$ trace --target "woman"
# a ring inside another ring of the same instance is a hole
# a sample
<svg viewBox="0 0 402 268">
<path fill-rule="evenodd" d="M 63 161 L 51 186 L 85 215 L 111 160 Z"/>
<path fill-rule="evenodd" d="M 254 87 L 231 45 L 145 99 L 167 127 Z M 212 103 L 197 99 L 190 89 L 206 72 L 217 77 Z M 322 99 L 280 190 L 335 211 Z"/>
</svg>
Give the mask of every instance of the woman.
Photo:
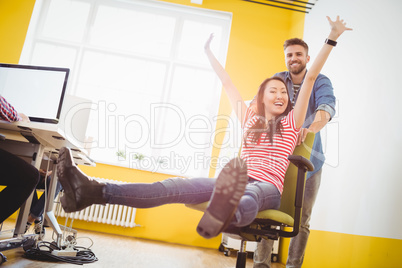
<svg viewBox="0 0 402 268">
<path fill-rule="evenodd" d="M 79 210 L 93 204 L 118 204 L 141 208 L 148 208 L 170 203 L 182 203 L 193 204 L 211 201 L 197 228 L 198 233 L 204 237 L 209 238 L 214 237 L 230 225 L 238 227 L 245 226 L 251 223 L 260 210 L 279 207 L 285 171 L 288 165 L 287 156 L 292 153 L 295 146 L 298 133 L 303 124 L 311 91 L 315 80 L 325 62 L 337 39 L 346 30 L 350 30 L 339 17 L 334 21 L 327 17 L 331 27 L 330 33 L 327 40 L 307 74 L 299 95 L 297 105 L 292 109 L 285 84 L 279 78 L 269 78 L 262 83 L 259 90 L 255 110 L 247 108 L 238 91 L 232 82 L 229 76 L 213 55 L 209 47 L 212 37 L 206 42 L 205 51 L 213 68 L 222 82 L 238 118 L 243 122 L 244 138 L 241 155 L 241 159 L 233 159 L 224 167 L 217 179 L 203 178 L 194 178 L 190 179 L 174 178 L 150 184 L 135 183 L 122 185 L 118 184 L 102 184 L 90 179 L 75 166 L 70 150 L 66 147 L 60 150 L 58 169 L 57 173 L 65 192 L 61 200 L 62 206 L 67 213 Z"/>
</svg>

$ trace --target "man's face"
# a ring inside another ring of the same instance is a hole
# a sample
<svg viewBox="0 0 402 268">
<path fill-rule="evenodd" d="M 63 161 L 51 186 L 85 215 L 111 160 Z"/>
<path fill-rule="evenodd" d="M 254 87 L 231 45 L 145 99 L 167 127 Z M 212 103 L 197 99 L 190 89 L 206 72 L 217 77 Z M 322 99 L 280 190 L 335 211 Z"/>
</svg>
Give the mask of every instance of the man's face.
<svg viewBox="0 0 402 268">
<path fill-rule="evenodd" d="M 297 75 L 298 74 L 302 72 L 306 69 L 306 65 L 309 61 L 311 57 L 307 55 L 305 50 L 303 46 L 299 45 L 290 45 L 292 46 L 288 46 L 285 50 L 285 60 L 287 68 L 291 74 Z"/>
</svg>

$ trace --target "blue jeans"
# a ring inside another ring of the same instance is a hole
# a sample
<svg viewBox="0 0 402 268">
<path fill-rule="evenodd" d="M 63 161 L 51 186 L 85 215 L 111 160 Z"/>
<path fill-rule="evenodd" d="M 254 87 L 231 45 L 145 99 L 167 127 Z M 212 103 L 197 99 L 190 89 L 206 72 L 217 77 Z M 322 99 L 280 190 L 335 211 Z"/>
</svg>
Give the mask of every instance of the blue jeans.
<svg viewBox="0 0 402 268">
<path fill-rule="evenodd" d="M 149 208 L 171 203 L 194 204 L 202 203 L 210 200 L 214 187 L 216 179 L 210 178 L 171 178 L 163 181 L 151 183 L 110 184 L 106 184 L 104 191 L 104 196 L 109 204 L 115 204 L 124 205 L 137 208 Z M 280 203 L 280 194 L 276 187 L 270 183 L 257 181 L 250 178 L 244 194 L 240 200 L 239 205 L 232 220 L 232 225 L 238 227 L 249 225 L 255 218 L 259 211 L 271 208 L 275 209 L 279 207 Z"/>
<path fill-rule="evenodd" d="M 305 192 L 302 211 L 301 225 L 300 227 L 299 234 L 291 239 L 289 247 L 288 259 L 287 260 L 286 267 L 301 267 L 302 265 L 310 231 L 309 228 L 312 211 L 317 195 L 321 181 L 322 168 L 306 181 Z M 274 241 L 264 239 L 259 243 L 257 244 L 257 248 L 254 254 L 254 268 L 269 268 L 271 263 L 271 254 Z"/>
<path fill-rule="evenodd" d="M 45 198 L 48 192 L 51 178 L 50 176 L 47 177 L 46 188 L 45 185 L 45 181 L 43 177 L 41 175 L 41 179 L 39 183 L 36 188 L 37 189 L 43 189 L 47 188 L 46 190 L 47 192 L 45 196 L 44 192 L 39 199 L 35 190 L 33 193 L 33 197 L 30 210 L 30 213 L 32 217 L 38 219 L 43 215 L 45 203 Z M 56 198 L 58 194 L 62 189 L 60 182 L 57 182 L 57 184 L 54 198 Z"/>
</svg>

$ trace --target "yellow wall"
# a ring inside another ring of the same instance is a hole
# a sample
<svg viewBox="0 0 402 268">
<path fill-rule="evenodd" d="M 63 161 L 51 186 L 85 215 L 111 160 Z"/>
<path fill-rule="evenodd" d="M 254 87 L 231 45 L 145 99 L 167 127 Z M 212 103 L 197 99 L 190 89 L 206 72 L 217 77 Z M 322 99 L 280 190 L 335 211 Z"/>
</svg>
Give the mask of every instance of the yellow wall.
<svg viewBox="0 0 402 268">
<path fill-rule="evenodd" d="M 5 63 L 18 64 L 20 56 L 24 43 L 35 1 L 35 0 L 14 1 L 10 0 L 0 0 L 0 62 Z"/>
<path fill-rule="evenodd" d="M 309 241 L 307 245 L 306 253 L 303 265 L 304 268 L 340 268 L 358 268 L 362 267 L 367 268 L 393 268 L 402 267 L 402 240 L 385 238 L 363 236 L 323 231 L 312 230 L 310 234 Z M 281 239 L 280 246 L 280 263 L 286 263 L 289 243 L 290 239 Z"/>
</svg>

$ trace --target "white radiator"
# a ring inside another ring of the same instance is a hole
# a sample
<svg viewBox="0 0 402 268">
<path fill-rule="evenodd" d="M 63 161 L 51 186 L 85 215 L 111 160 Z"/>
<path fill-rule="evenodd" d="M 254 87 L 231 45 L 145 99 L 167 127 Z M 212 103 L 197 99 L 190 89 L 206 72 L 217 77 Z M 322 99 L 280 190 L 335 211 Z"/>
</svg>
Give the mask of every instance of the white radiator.
<svg viewBox="0 0 402 268">
<path fill-rule="evenodd" d="M 54 210 L 55 216 L 68 217 L 75 219 L 114 225 L 126 227 L 132 227 L 139 226 L 135 224 L 135 219 L 136 209 L 131 207 L 120 205 L 114 205 L 106 204 L 105 206 L 101 205 L 93 205 L 86 208 L 80 211 L 72 213 L 67 213 L 63 210 L 62 206 L 55 206 Z M 96 180 L 100 182 L 121 183 L 127 183 L 125 182 L 115 181 L 101 178 L 93 177 L 92 179 Z"/>
</svg>

